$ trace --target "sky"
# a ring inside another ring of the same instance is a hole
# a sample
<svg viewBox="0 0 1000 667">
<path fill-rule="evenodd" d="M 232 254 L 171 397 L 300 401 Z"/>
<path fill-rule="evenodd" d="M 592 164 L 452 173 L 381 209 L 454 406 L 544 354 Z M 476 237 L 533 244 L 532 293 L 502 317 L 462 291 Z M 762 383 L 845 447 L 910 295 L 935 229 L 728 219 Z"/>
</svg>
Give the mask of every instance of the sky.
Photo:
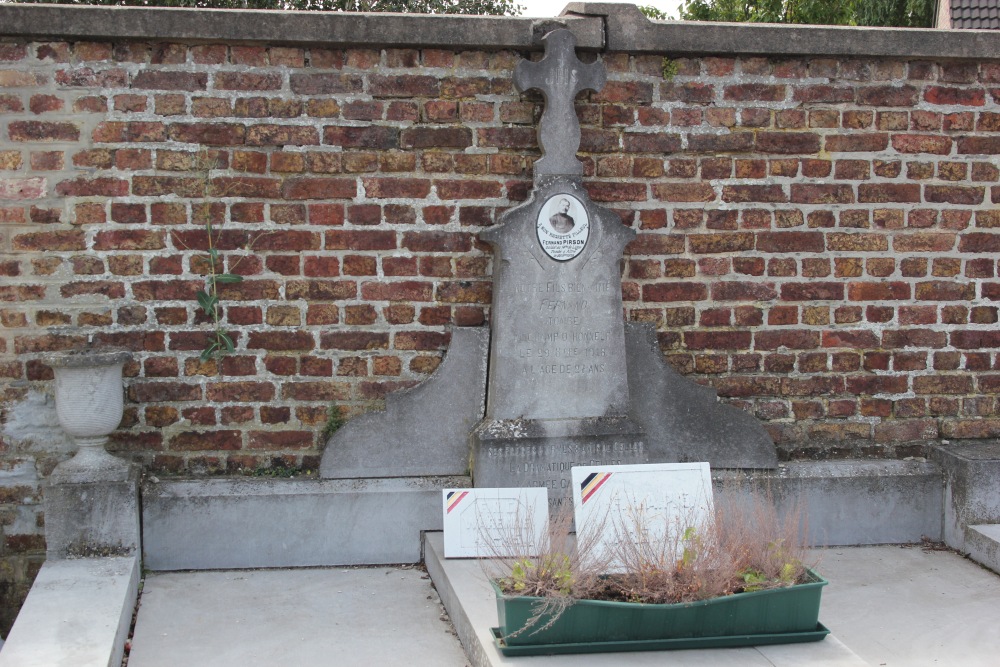
<svg viewBox="0 0 1000 667">
<path fill-rule="evenodd" d="M 514 0 L 519 4 L 527 8 L 520 15 L 528 17 L 553 17 L 558 15 L 571 0 Z M 629 4 L 651 5 L 677 19 L 678 15 L 677 7 L 681 4 L 681 0 L 627 0 Z M 625 2 L 625 0 L 600 0 L 604 2 Z"/>
</svg>

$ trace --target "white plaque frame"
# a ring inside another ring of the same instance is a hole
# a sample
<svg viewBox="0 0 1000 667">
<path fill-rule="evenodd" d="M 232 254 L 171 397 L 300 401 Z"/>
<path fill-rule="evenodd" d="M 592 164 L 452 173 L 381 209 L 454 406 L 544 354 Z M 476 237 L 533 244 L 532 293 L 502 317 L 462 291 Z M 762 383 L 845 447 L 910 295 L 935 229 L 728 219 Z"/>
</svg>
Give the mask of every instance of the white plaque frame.
<svg viewBox="0 0 1000 667">
<path fill-rule="evenodd" d="M 640 539 L 658 542 L 669 538 L 677 543 L 677 557 L 681 557 L 683 546 L 678 538 L 687 529 L 705 525 L 712 520 L 714 509 L 711 475 L 708 462 L 624 465 L 618 466 L 577 466 L 571 470 L 575 519 L 578 535 L 588 530 L 597 530 L 600 534 L 594 536 L 596 558 L 609 561 L 609 572 L 622 571 L 621 563 L 614 556 L 616 543 L 626 535 L 639 540 L 634 527 L 641 521 L 647 532 Z"/>
<path fill-rule="evenodd" d="M 583 251 L 589 238 L 590 222 L 586 207 L 581 200 L 572 194 L 561 193 L 550 196 L 540 209 L 536 223 L 536 232 L 541 249 L 552 259 L 562 262 L 572 260 Z"/>
<path fill-rule="evenodd" d="M 442 502 L 445 558 L 535 556 L 548 528 L 548 493 L 546 488 L 467 488 L 463 489 L 443 489 Z"/>
</svg>

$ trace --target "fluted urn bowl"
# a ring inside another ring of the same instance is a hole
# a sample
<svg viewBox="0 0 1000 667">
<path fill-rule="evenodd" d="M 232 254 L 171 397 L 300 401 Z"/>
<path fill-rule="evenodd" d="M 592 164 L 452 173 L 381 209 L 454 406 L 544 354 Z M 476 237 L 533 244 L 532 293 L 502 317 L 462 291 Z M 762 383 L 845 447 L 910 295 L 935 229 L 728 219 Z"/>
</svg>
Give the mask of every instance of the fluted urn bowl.
<svg viewBox="0 0 1000 667">
<path fill-rule="evenodd" d="M 109 436 L 120 424 L 123 414 L 123 366 L 132 356 L 128 351 L 84 349 L 50 354 L 43 359 L 54 371 L 55 398 L 57 415 L 60 425 L 78 447 L 75 457 L 59 465 L 61 473 L 75 473 L 116 471 L 128 467 L 126 462 L 109 454 L 105 448 Z"/>
</svg>

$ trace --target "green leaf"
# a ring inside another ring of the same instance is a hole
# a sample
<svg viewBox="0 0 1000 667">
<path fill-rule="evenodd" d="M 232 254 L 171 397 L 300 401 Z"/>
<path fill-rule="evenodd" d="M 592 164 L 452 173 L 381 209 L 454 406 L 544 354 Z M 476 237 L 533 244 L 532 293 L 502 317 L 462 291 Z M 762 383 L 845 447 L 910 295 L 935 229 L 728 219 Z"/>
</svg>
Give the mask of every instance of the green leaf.
<svg viewBox="0 0 1000 667">
<path fill-rule="evenodd" d="M 220 331 L 216 333 L 218 339 L 224 347 L 227 352 L 232 352 L 236 349 L 233 341 L 227 333 Z"/>
<path fill-rule="evenodd" d="M 219 274 L 214 277 L 215 282 L 219 283 L 230 284 L 235 283 L 239 283 L 243 281 L 243 277 L 239 275 L 232 274 L 226 273 L 222 273 L 224 274 Z"/>
<path fill-rule="evenodd" d="M 210 261 L 213 267 L 215 266 L 219 258 L 219 254 L 216 248 L 213 247 L 208 249 Z"/>
<path fill-rule="evenodd" d="M 213 316 L 215 307 L 219 301 L 218 297 L 214 295 L 210 295 L 204 291 L 198 291 L 196 294 L 199 304 L 205 313 Z"/>
<path fill-rule="evenodd" d="M 208 361 L 219 347 L 218 341 L 211 341 L 202 352 L 200 356 L 201 361 Z"/>
</svg>

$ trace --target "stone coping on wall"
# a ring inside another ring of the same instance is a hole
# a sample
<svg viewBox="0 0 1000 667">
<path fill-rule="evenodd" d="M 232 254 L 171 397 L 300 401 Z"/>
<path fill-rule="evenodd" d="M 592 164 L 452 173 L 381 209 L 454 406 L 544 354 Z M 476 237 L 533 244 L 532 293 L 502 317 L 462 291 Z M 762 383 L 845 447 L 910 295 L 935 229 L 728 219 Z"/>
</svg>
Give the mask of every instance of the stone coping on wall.
<svg viewBox="0 0 1000 667">
<path fill-rule="evenodd" d="M 72 40 L 150 40 L 253 42 L 338 47 L 361 46 L 466 49 L 540 49 L 540 38 L 547 32 L 559 26 L 571 27 L 581 49 L 597 50 L 603 47 L 603 20 L 599 17 L 568 17 L 560 20 L 514 17 L 294 11 L 217 10 L 199 9 L 0 4 L 0 37 L 7 36 Z"/>
<path fill-rule="evenodd" d="M 0 4 L 0 37 L 49 38 L 69 40 L 162 40 L 258 42 L 336 47 L 363 46 L 467 49 L 541 49 L 540 37 L 557 26 L 566 26 L 575 33 L 579 49 L 683 56 L 710 53 L 719 55 L 830 56 L 956 59 L 1000 59 L 1000 31 L 863 28 L 852 27 L 650 21 L 632 4 L 577 2 L 567 4 L 560 17 L 511 17 L 329 12 L 314 12 Z"/>
</svg>

